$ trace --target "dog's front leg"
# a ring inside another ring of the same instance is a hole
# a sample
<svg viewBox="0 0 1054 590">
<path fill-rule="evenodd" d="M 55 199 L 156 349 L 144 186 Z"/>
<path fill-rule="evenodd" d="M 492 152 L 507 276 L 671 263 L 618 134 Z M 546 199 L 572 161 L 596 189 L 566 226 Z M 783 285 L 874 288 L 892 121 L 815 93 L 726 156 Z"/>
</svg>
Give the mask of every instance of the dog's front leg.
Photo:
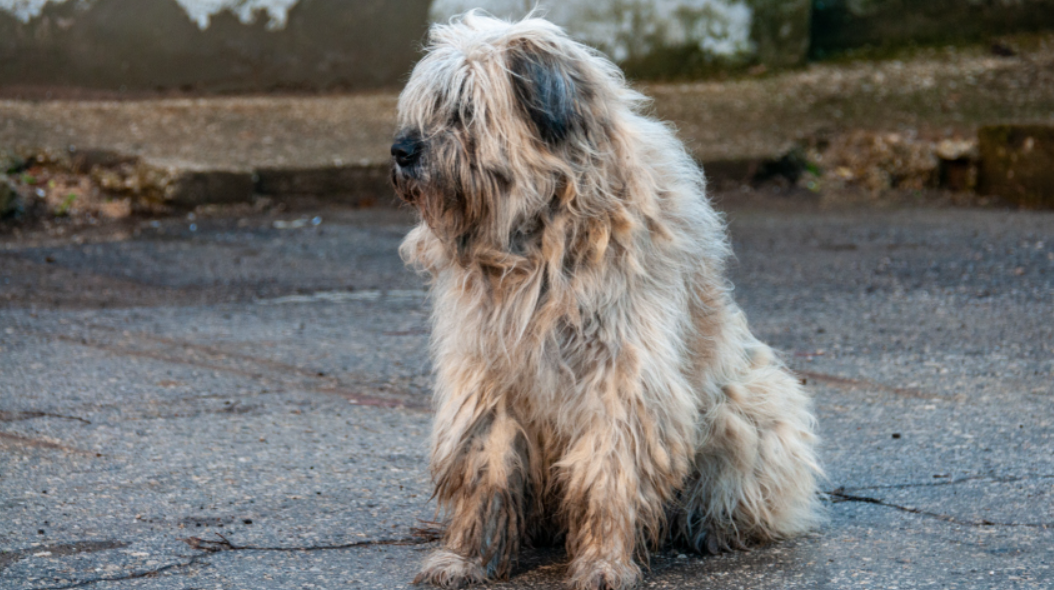
<svg viewBox="0 0 1054 590">
<path fill-rule="evenodd" d="M 595 346 L 587 357 L 592 360 L 577 377 L 577 386 L 566 406 L 575 411 L 566 413 L 561 427 L 571 441 L 555 468 L 562 495 L 562 512 L 568 527 L 567 549 L 571 556 L 568 579 L 574 590 L 625 590 L 636 585 L 642 573 L 634 558 L 646 556 L 648 545 L 657 545 L 665 532 L 665 508 L 686 476 L 693 447 L 695 406 L 678 369 L 676 355 L 654 355 L 649 350 L 662 350 L 661 346 L 643 347 L 624 342 L 609 348 L 618 352 L 605 359 L 604 347 Z"/>
<path fill-rule="evenodd" d="M 435 428 L 432 469 L 439 504 L 446 517 L 442 547 L 427 558 L 415 582 L 425 582 L 447 588 L 455 588 L 497 577 L 508 577 L 523 532 L 527 458 L 527 444 L 522 429 L 506 409 L 502 400 L 487 408 L 477 395 L 468 400 L 455 397 L 439 408 Z"/>
<path fill-rule="evenodd" d="M 634 358 L 616 358 L 580 380 L 582 387 L 576 394 L 579 413 L 573 420 L 575 435 L 557 466 L 563 493 L 563 512 L 568 528 L 567 545 L 571 560 L 567 578 L 575 590 L 625 590 L 639 582 L 641 571 L 634 558 L 647 552 L 644 543 L 657 541 L 662 532 L 663 507 L 686 470 L 691 411 L 686 410 L 665 415 L 663 408 L 677 410 L 679 402 L 668 396 L 648 395 Z"/>
<path fill-rule="evenodd" d="M 642 507 L 641 498 L 654 494 L 642 489 L 648 484 L 639 477 L 637 459 L 632 447 L 634 435 L 627 426 L 604 416 L 588 426 L 560 464 L 561 478 L 567 483 L 562 507 L 569 527 L 567 545 L 571 560 L 568 576 L 570 586 L 576 590 L 622 590 L 634 586 L 640 578 L 640 569 L 634 560 Z"/>
</svg>

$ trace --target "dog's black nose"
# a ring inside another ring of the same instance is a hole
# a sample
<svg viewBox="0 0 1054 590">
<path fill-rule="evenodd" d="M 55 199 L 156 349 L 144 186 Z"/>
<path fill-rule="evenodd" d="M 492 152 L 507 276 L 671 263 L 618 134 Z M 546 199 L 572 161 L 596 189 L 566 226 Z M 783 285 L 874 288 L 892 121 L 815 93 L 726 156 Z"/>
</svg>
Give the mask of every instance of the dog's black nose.
<svg viewBox="0 0 1054 590">
<path fill-rule="evenodd" d="M 391 148 L 391 155 L 400 167 L 408 167 L 414 164 L 420 156 L 420 143 L 415 137 L 404 137 L 397 139 Z"/>
</svg>

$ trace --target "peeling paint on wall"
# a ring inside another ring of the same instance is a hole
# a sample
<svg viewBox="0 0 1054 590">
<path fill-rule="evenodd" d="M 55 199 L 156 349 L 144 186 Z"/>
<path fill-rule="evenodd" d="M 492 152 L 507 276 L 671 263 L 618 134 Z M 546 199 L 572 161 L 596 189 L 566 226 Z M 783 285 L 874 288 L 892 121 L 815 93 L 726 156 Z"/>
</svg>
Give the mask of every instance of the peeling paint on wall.
<svg viewBox="0 0 1054 590">
<path fill-rule="evenodd" d="M 229 11 L 236 15 L 243 24 L 250 24 L 255 21 L 257 13 L 261 11 L 266 12 L 269 19 L 268 28 L 272 30 L 283 29 L 286 23 L 289 10 L 299 2 L 299 0 L 172 0 L 181 6 L 191 20 L 202 30 L 207 29 L 210 23 L 211 17 L 223 11 Z M 93 0 L 0 0 L 0 11 L 8 12 L 23 22 L 27 22 L 41 14 L 45 6 L 50 3 L 58 4 L 72 1 L 89 6 Z"/>
<path fill-rule="evenodd" d="M 40 15 L 45 5 L 51 2 L 58 3 L 66 2 L 68 0 L 0 0 L 0 11 L 8 12 L 13 15 L 22 22 L 26 22 Z"/>
<path fill-rule="evenodd" d="M 566 28 L 576 39 L 599 48 L 616 60 L 639 59 L 662 48 L 695 46 L 704 53 L 716 57 L 733 59 L 751 55 L 755 48 L 751 37 L 753 10 L 744 0 L 552 0 L 538 3 L 539 13 Z M 480 8 L 494 15 L 509 18 L 522 17 L 536 2 L 521 0 L 434 0 L 430 17 L 435 21 L 442 21 L 472 8 Z"/>
<path fill-rule="evenodd" d="M 212 16 L 224 10 L 228 10 L 235 14 L 243 24 L 251 24 L 255 19 L 257 11 L 266 11 L 269 18 L 268 28 L 273 30 L 284 28 L 289 11 L 300 0 L 175 0 L 201 29 L 207 29 Z"/>
<path fill-rule="evenodd" d="M 44 96 L 54 89 L 73 89 L 132 97 L 160 93 L 220 93 L 312 91 L 356 91 L 399 87 L 420 55 L 420 41 L 428 23 L 429 0 L 209 0 L 0 0 L 0 91 L 12 88 L 15 95 Z"/>
</svg>

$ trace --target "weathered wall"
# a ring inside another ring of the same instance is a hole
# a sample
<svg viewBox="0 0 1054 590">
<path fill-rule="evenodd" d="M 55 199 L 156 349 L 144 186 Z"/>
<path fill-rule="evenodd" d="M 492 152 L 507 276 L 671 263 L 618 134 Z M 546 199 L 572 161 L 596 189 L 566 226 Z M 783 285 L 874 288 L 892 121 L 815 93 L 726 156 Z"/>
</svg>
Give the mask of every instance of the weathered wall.
<svg viewBox="0 0 1054 590">
<path fill-rule="evenodd" d="M 542 14 L 566 28 L 574 37 L 607 53 L 631 75 L 647 78 L 688 77 L 705 73 L 710 70 L 758 62 L 776 67 L 798 64 L 804 59 L 808 48 L 810 0 L 542 0 L 537 3 Z M 501 17 L 521 17 L 536 3 L 532 0 L 434 0 L 431 15 L 433 20 L 441 21 L 471 8 L 480 8 Z"/>
<path fill-rule="evenodd" d="M 1008 33 L 1044 30 L 1054 28 L 1054 0 L 814 0 L 811 54 L 815 57 L 862 46 L 894 46 L 915 43 L 955 42 L 981 40 L 989 36 Z"/>
<path fill-rule="evenodd" d="M 363 89 L 400 86 L 416 57 L 427 21 L 444 19 L 477 6 L 500 16 L 520 17 L 537 4 L 544 15 L 567 28 L 573 36 L 606 52 L 632 77 L 647 79 L 691 78 L 759 63 L 774 69 L 802 63 L 810 53 L 816 58 L 856 46 L 979 39 L 992 34 L 1054 28 L 1054 0 L 433 0 L 111 0 L 0 0 L 0 91 L 69 88 L 115 91 L 183 90 L 193 92 L 253 92 L 277 90 Z"/>
<path fill-rule="evenodd" d="M 0 0 L 0 87 L 57 87 L 141 90 L 174 89 L 223 92 L 286 89 L 360 89 L 399 86 L 416 58 L 427 22 L 428 0 Z"/>
</svg>

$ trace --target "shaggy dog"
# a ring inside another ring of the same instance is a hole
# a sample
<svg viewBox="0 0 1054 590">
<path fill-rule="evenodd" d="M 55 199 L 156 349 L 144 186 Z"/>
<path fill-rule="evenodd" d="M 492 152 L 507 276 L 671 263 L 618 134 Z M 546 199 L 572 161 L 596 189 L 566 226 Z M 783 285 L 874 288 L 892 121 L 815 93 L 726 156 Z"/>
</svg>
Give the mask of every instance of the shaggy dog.
<svg viewBox="0 0 1054 590">
<path fill-rule="evenodd" d="M 430 465 L 446 527 L 441 547 L 426 559 L 417 581 L 451 588 L 508 575 L 519 546 L 526 542 L 563 540 L 571 557 L 568 579 L 575 589 L 625 589 L 637 583 L 647 552 L 669 538 L 710 553 L 804 533 L 817 523 L 815 435 L 808 397 L 767 346 L 753 337 L 722 273 L 730 250 L 722 220 L 706 200 L 703 175 L 669 127 L 641 114 L 644 98 L 627 86 L 618 68 L 594 51 L 568 38 L 559 27 L 535 17 L 512 23 L 472 13 L 431 30 L 429 52 L 420 60 L 399 100 L 399 131 L 392 149 L 392 176 L 399 196 L 417 208 L 422 222 L 404 239 L 401 255 L 432 278 L 436 413 Z"/>
</svg>

